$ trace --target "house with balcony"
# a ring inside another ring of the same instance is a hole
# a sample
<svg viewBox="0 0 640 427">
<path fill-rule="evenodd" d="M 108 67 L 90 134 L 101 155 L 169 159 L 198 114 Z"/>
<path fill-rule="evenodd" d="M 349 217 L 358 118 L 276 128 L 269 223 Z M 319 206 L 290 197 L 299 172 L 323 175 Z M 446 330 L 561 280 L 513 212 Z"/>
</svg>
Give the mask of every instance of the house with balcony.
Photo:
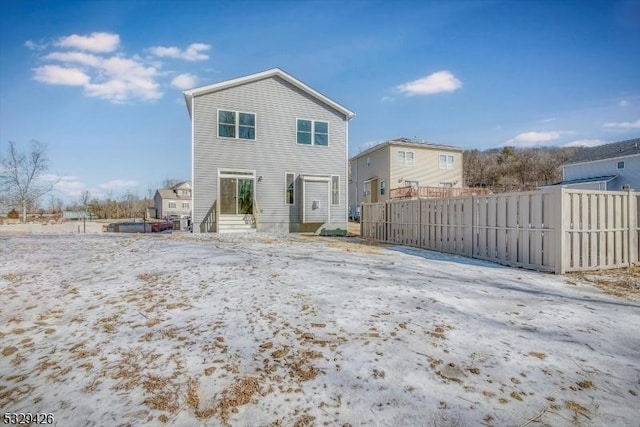
<svg viewBox="0 0 640 427">
<path fill-rule="evenodd" d="M 184 215 L 190 216 L 192 211 L 191 207 L 192 189 L 190 182 L 181 182 L 169 188 L 158 188 L 154 196 L 154 205 L 157 219 L 165 219 L 171 217 L 180 217 Z"/>
<path fill-rule="evenodd" d="M 354 117 L 354 113 L 281 69 L 277 68 L 185 91 L 183 91 L 192 126 L 192 176 L 193 232 L 267 231 L 272 232 L 330 232 L 347 229 L 347 162 L 348 122 Z"/>
<path fill-rule="evenodd" d="M 463 187 L 463 149 L 458 147 L 436 144 L 405 138 L 397 138 L 376 145 L 352 157 L 349 161 L 349 194 L 350 216 L 354 217 L 358 216 L 357 211 L 361 203 L 374 203 L 390 200 L 392 192 L 400 189 L 409 195 L 418 195 L 420 191 L 435 191 L 429 189 L 451 189 Z"/>
</svg>

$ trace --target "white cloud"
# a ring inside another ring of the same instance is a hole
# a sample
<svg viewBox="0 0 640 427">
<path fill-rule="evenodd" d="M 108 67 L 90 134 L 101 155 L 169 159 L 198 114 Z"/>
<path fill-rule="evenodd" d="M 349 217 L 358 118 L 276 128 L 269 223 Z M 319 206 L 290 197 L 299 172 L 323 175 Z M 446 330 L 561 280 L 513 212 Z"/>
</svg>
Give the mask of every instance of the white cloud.
<svg viewBox="0 0 640 427">
<path fill-rule="evenodd" d="M 621 100 L 618 105 L 623 108 L 629 106 L 630 104 L 631 103 L 627 100 Z"/>
<path fill-rule="evenodd" d="M 196 61 L 209 59 L 208 55 L 201 52 L 210 50 L 211 46 L 203 43 L 193 43 L 184 50 L 174 47 L 156 46 L 149 48 L 150 52 L 154 55 L 160 57 L 167 57 L 177 59 L 182 59 L 188 61 Z"/>
<path fill-rule="evenodd" d="M 192 61 L 207 59 L 205 52 L 212 46 L 202 43 L 193 43 L 184 50 L 172 47 L 155 47 L 150 49 L 157 57 L 143 57 L 136 53 L 129 55 L 119 51 L 120 37 L 117 33 L 94 32 L 88 35 L 68 35 L 55 40 L 52 45 L 58 49 L 40 53 L 40 59 L 50 62 L 33 69 L 33 79 L 46 84 L 80 86 L 84 88 L 84 95 L 108 100 L 114 103 L 123 103 L 135 100 L 153 101 L 162 98 L 161 83 L 166 81 L 175 87 L 182 89 L 195 87 L 197 79 L 195 75 L 187 73 L 176 75 L 171 72 L 160 72 L 163 60 L 158 57 L 171 57 Z M 24 44 L 28 49 L 39 50 L 48 47 L 29 40 Z"/>
<path fill-rule="evenodd" d="M 125 188 L 138 187 L 138 182 L 134 180 L 115 179 L 98 185 L 101 189 L 110 190 L 120 189 Z"/>
<path fill-rule="evenodd" d="M 555 118 L 548 118 L 546 119 L 540 120 L 541 123 L 547 123 L 552 122 L 558 120 Z"/>
<path fill-rule="evenodd" d="M 383 96 L 380 101 L 383 103 L 391 103 L 395 101 L 395 98 L 391 96 Z"/>
<path fill-rule="evenodd" d="M 421 95 L 428 95 L 443 92 L 452 92 L 462 87 L 462 82 L 451 73 L 449 71 L 443 70 L 429 75 L 420 79 L 399 85 L 396 88 L 408 96 Z"/>
<path fill-rule="evenodd" d="M 176 76 L 172 79 L 171 84 L 172 86 L 182 90 L 191 88 L 195 87 L 197 80 L 196 76 L 188 73 L 184 73 Z"/>
<path fill-rule="evenodd" d="M 42 50 L 46 48 L 47 47 L 47 43 L 37 43 L 31 40 L 27 40 L 24 44 L 28 49 L 33 50 Z"/>
<path fill-rule="evenodd" d="M 574 133 L 567 131 L 557 131 L 541 132 L 531 131 L 529 132 L 521 133 L 512 138 L 505 142 L 506 145 L 511 145 L 525 147 L 529 147 L 537 145 L 543 143 L 555 140 L 562 136 L 560 135 Z"/>
<path fill-rule="evenodd" d="M 43 57 L 44 60 L 56 61 L 77 66 L 83 66 L 85 69 L 75 68 L 65 68 L 55 65 L 48 65 L 36 70 L 36 80 L 51 84 L 73 84 L 83 86 L 87 96 L 99 97 L 117 103 L 122 103 L 134 98 L 145 100 L 155 100 L 163 97 L 156 80 L 157 74 L 156 68 L 146 66 L 141 62 L 120 56 L 103 57 L 98 55 L 71 51 L 73 52 L 53 52 Z M 62 83 L 68 81 L 73 83 Z"/>
<path fill-rule="evenodd" d="M 81 70 L 76 68 L 67 68 L 55 65 L 47 65 L 33 69 L 34 73 L 34 79 L 40 82 L 49 84 L 58 85 L 80 86 L 84 86 L 88 84 L 91 78 Z"/>
<path fill-rule="evenodd" d="M 83 36 L 75 34 L 59 38 L 55 43 L 57 47 L 76 49 L 99 53 L 108 53 L 117 50 L 120 43 L 120 36 L 117 34 L 101 32 L 94 32 L 87 36 Z"/>
<path fill-rule="evenodd" d="M 72 197 L 79 197 L 86 189 L 86 185 L 75 176 L 66 175 L 48 174 L 44 174 L 38 178 L 40 181 L 44 181 L 50 183 L 54 183 L 54 190 L 57 190 L 65 196 Z"/>
<path fill-rule="evenodd" d="M 58 61 L 68 63 L 74 63 L 89 66 L 95 67 L 99 66 L 103 58 L 96 55 L 79 52 L 53 52 L 43 57 L 43 59 L 47 60 Z"/>
<path fill-rule="evenodd" d="M 632 122 L 609 122 L 604 124 L 604 127 L 610 128 L 625 129 L 640 129 L 640 119 L 639 119 Z"/>
<path fill-rule="evenodd" d="M 599 139 L 579 139 L 581 140 L 576 140 L 563 145 L 563 147 L 592 147 L 604 144 L 607 142 Z"/>
<path fill-rule="evenodd" d="M 145 100 L 153 100 L 161 98 L 163 94 L 159 91 L 159 86 L 155 79 L 157 72 L 154 67 L 147 67 L 142 64 L 131 59 L 116 57 L 111 57 L 101 61 L 99 68 L 100 68 L 98 77 L 93 82 L 86 85 L 85 88 L 86 95 L 99 97 L 107 99 L 113 102 L 124 102 L 131 98 L 139 98 Z M 101 75 L 104 80 L 99 80 Z"/>
</svg>

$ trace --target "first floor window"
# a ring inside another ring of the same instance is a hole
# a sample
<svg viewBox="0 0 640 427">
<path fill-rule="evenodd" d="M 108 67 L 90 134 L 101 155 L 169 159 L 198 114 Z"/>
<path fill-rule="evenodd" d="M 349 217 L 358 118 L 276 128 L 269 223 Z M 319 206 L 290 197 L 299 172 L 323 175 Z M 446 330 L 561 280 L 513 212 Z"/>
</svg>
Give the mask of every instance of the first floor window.
<svg viewBox="0 0 640 427">
<path fill-rule="evenodd" d="M 331 175 L 331 204 L 334 205 L 339 205 L 340 192 L 339 191 L 339 176 L 335 175 Z"/>
<path fill-rule="evenodd" d="M 454 156 L 452 155 L 439 155 L 439 168 L 442 169 L 453 169 L 454 163 Z"/>
<path fill-rule="evenodd" d="M 297 121 L 297 143 L 304 145 L 314 145 L 327 146 L 329 142 L 328 127 L 328 122 L 300 119 L 299 119 Z"/>
<path fill-rule="evenodd" d="M 617 169 L 623 169 L 625 166 L 625 162 L 623 161 L 619 161 L 617 164 Z"/>
<path fill-rule="evenodd" d="M 175 209 L 177 205 L 176 202 L 170 202 L 169 201 L 168 206 L 170 209 Z"/>
<path fill-rule="evenodd" d="M 285 192 L 285 204 L 289 205 L 293 205 L 295 201 L 294 195 L 295 193 L 295 175 L 292 173 L 286 173 Z"/>
<path fill-rule="evenodd" d="M 250 113 L 224 110 L 218 110 L 218 137 L 242 139 L 255 140 L 256 122 L 256 117 L 254 113 Z"/>
<path fill-rule="evenodd" d="M 440 186 L 443 187 L 447 188 L 451 188 L 453 187 L 453 183 L 451 182 L 440 182 Z"/>
</svg>

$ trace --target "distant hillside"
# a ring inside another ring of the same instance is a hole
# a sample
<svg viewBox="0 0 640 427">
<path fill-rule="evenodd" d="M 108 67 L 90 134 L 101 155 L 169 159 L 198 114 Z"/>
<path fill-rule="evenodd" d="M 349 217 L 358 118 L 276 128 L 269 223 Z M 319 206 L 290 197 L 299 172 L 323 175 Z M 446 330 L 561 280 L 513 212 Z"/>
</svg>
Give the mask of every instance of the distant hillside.
<svg viewBox="0 0 640 427">
<path fill-rule="evenodd" d="M 498 192 L 511 191 L 523 191 L 535 189 L 543 185 L 559 181 L 562 179 L 561 165 L 583 148 L 578 147 L 560 148 L 555 147 L 517 148 L 508 146 L 501 149 L 491 149 L 482 151 L 476 150 L 469 150 L 464 153 L 464 175 L 466 187 L 486 187 Z"/>
</svg>

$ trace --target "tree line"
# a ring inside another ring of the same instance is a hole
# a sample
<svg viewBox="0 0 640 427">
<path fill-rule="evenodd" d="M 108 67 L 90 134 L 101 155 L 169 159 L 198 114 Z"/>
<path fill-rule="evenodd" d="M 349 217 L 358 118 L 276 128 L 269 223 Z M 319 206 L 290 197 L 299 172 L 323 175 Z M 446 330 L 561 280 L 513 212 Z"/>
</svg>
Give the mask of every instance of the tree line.
<svg viewBox="0 0 640 427">
<path fill-rule="evenodd" d="M 562 181 L 561 165 L 575 155 L 582 148 L 576 147 L 552 147 L 518 148 L 507 146 L 501 149 L 477 150 L 469 150 L 464 153 L 463 162 L 465 185 L 469 187 L 482 187 L 491 189 L 493 192 L 522 191 L 534 190 L 544 185 Z"/>
</svg>

